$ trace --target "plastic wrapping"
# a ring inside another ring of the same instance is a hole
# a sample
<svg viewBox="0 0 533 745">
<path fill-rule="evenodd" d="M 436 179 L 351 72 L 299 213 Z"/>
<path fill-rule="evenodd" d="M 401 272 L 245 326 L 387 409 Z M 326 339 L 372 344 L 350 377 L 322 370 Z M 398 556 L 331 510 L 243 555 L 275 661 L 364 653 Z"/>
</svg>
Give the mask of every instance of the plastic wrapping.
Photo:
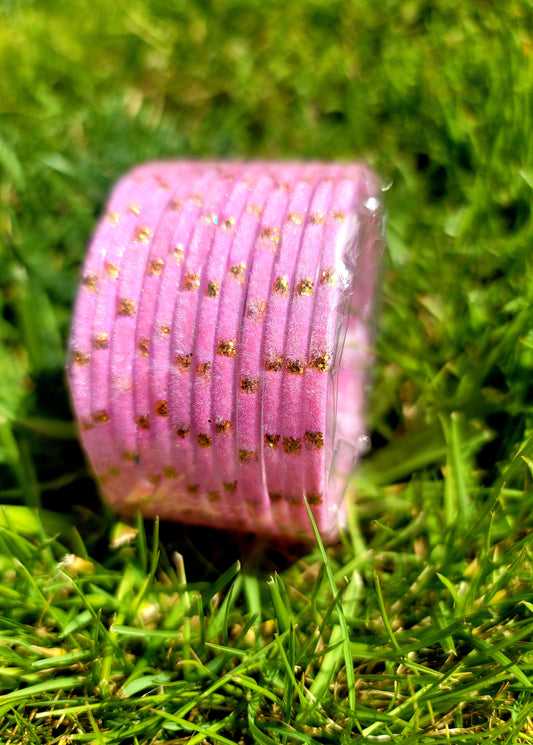
<svg viewBox="0 0 533 745">
<path fill-rule="evenodd" d="M 119 512 L 132 515 L 138 508 L 146 516 L 263 535 L 280 540 L 307 540 L 314 535 L 304 499 L 305 495 L 324 540 L 335 540 L 345 521 L 344 494 L 347 479 L 365 441 L 364 402 L 372 351 L 373 305 L 384 239 L 380 185 L 372 172 L 361 164 L 181 161 L 142 164 L 117 183 L 90 245 L 84 267 L 73 320 L 67 369 L 73 404 L 85 450 L 108 502 Z"/>
</svg>

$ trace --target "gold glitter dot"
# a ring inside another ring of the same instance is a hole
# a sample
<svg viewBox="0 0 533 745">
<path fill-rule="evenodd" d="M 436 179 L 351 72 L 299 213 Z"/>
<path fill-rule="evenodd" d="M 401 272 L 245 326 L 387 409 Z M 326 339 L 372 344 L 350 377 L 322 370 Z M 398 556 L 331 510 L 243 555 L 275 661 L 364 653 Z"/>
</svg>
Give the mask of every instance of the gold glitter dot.
<svg viewBox="0 0 533 745">
<path fill-rule="evenodd" d="M 166 400 L 158 400 L 155 405 L 155 410 L 157 415 L 165 418 L 169 416 L 168 403 Z"/>
<path fill-rule="evenodd" d="M 105 424 L 109 422 L 109 415 L 107 411 L 105 410 L 99 410 L 93 414 L 93 420 L 98 423 L 102 423 Z"/>
<path fill-rule="evenodd" d="M 121 456 L 124 460 L 134 462 L 138 460 L 139 456 L 137 452 L 135 451 L 123 451 L 121 455 Z"/>
<path fill-rule="evenodd" d="M 219 434 L 229 433 L 232 428 L 232 423 L 228 420 L 220 420 L 216 422 L 215 429 L 216 433 Z"/>
<path fill-rule="evenodd" d="M 171 200 L 170 205 L 170 209 L 174 211 L 179 211 L 181 210 L 183 206 L 183 202 L 181 201 L 175 200 Z"/>
<path fill-rule="evenodd" d="M 286 363 L 285 369 L 287 373 L 296 375 L 300 375 L 304 374 L 305 370 L 305 362 L 297 359 L 288 359 Z"/>
<path fill-rule="evenodd" d="M 109 476 L 114 477 L 116 477 L 120 475 L 120 470 L 119 468 L 115 466 L 111 466 L 109 469 Z"/>
<path fill-rule="evenodd" d="M 237 481 L 228 482 L 224 481 L 223 483 L 223 487 L 225 491 L 231 492 L 235 492 L 236 490 L 237 485 Z"/>
<path fill-rule="evenodd" d="M 329 363 L 328 365 L 329 357 L 329 353 L 324 353 L 322 354 L 314 354 L 311 358 L 309 365 L 310 368 L 321 372 L 327 372 L 329 369 Z"/>
<path fill-rule="evenodd" d="M 306 431 L 304 436 L 305 442 L 307 448 L 313 450 L 321 450 L 324 446 L 324 442 L 323 433 L 320 431 Z"/>
<path fill-rule="evenodd" d="M 150 474 L 149 476 L 148 474 L 148 479 L 152 485 L 157 487 L 160 484 L 161 480 L 161 475 L 159 474 Z"/>
<path fill-rule="evenodd" d="M 198 442 L 199 446 L 206 449 L 211 448 L 211 441 L 212 439 L 210 435 L 206 433 L 198 433 Z"/>
<path fill-rule="evenodd" d="M 128 299 L 122 299 L 119 301 L 118 316 L 130 317 L 134 315 L 136 310 L 135 301 Z"/>
<path fill-rule="evenodd" d="M 163 470 L 165 477 L 169 479 L 176 479 L 178 476 L 178 474 L 174 468 L 170 466 L 166 466 Z"/>
<path fill-rule="evenodd" d="M 107 221 L 114 227 L 116 227 L 117 226 L 120 219 L 120 214 L 117 212 L 108 212 L 106 216 Z"/>
<path fill-rule="evenodd" d="M 283 449 L 286 454 L 300 454 L 301 450 L 301 438 L 283 437 L 282 445 Z"/>
<path fill-rule="evenodd" d="M 239 459 L 241 463 L 245 463 L 256 462 L 258 461 L 258 455 L 257 451 L 252 451 L 244 449 L 239 449 Z"/>
<path fill-rule="evenodd" d="M 179 371 L 185 372 L 189 370 L 191 366 L 192 358 L 192 353 L 183 355 L 179 354 L 175 354 L 175 365 L 181 370 Z"/>
<path fill-rule="evenodd" d="M 142 226 L 137 228 L 134 234 L 134 241 L 137 242 L 148 243 L 150 238 L 154 234 L 150 227 L 146 226 Z"/>
<path fill-rule="evenodd" d="M 260 386 L 260 382 L 259 378 L 241 377 L 240 380 L 240 388 L 241 392 L 248 394 L 254 394 L 258 392 Z"/>
<path fill-rule="evenodd" d="M 190 432 L 190 428 L 191 427 L 187 426 L 185 427 L 176 429 L 176 434 L 182 439 L 184 439 L 189 436 Z"/>
<path fill-rule="evenodd" d="M 215 298 L 219 296 L 219 292 L 220 284 L 218 281 L 210 281 L 207 285 L 205 292 L 205 296 L 208 297 Z"/>
<path fill-rule="evenodd" d="M 302 504 L 302 497 L 299 495 L 287 495 L 286 498 L 287 503 L 292 506 L 298 506 Z"/>
<path fill-rule="evenodd" d="M 86 354 L 77 350 L 73 350 L 72 357 L 73 363 L 81 366 L 88 365 L 91 360 L 90 354 Z"/>
<path fill-rule="evenodd" d="M 262 298 L 257 298 L 250 301 L 246 313 L 247 318 L 249 318 L 253 321 L 259 323 L 263 322 L 265 318 L 266 309 L 267 305 L 266 300 Z"/>
<path fill-rule="evenodd" d="M 128 209 L 130 213 L 137 215 L 140 213 L 140 206 L 136 203 L 132 202 L 128 205 Z"/>
<path fill-rule="evenodd" d="M 157 177 L 158 185 L 158 189 L 169 191 L 171 191 L 171 187 L 167 182 L 163 180 L 159 177 Z"/>
<path fill-rule="evenodd" d="M 149 415 L 145 414 L 143 415 L 138 415 L 137 418 L 137 424 L 141 429 L 145 430 L 149 430 L 150 428 L 150 422 Z"/>
<path fill-rule="evenodd" d="M 93 418 L 88 418 L 81 421 L 81 429 L 85 431 L 92 430 L 94 427 L 94 423 L 92 419 Z"/>
<path fill-rule="evenodd" d="M 161 334 L 165 335 L 169 335 L 171 332 L 171 327 L 168 325 L 162 325 L 160 328 L 160 330 Z"/>
<path fill-rule="evenodd" d="M 276 451 L 279 447 L 280 434 L 272 434 L 266 433 L 264 436 L 264 442 L 266 447 Z"/>
<path fill-rule="evenodd" d="M 169 254 L 178 265 L 182 263 L 184 259 L 184 250 L 182 245 L 178 245 L 170 248 L 169 250 Z"/>
<path fill-rule="evenodd" d="M 199 206 L 203 205 L 203 200 L 200 194 L 195 193 L 193 194 L 192 194 L 190 198 L 193 202 Z"/>
<path fill-rule="evenodd" d="M 338 222 L 340 222 L 344 221 L 346 216 L 344 212 L 340 211 L 335 211 L 333 214 L 333 219 Z"/>
<path fill-rule="evenodd" d="M 148 266 L 147 271 L 148 275 L 159 276 L 162 274 L 164 263 L 163 259 L 157 259 L 151 260 Z"/>
<path fill-rule="evenodd" d="M 102 333 L 96 334 L 93 338 L 93 346 L 95 349 L 104 350 L 108 348 L 109 342 L 109 335 L 103 331 Z"/>
<path fill-rule="evenodd" d="M 186 489 L 189 493 L 194 494 L 198 493 L 199 489 L 199 485 L 197 484 L 186 484 Z"/>
<path fill-rule="evenodd" d="M 286 276 L 280 276 L 275 279 L 273 286 L 273 293 L 279 294 L 283 296 L 288 297 L 289 293 L 289 283 Z"/>
<path fill-rule="evenodd" d="M 274 492 L 268 491 L 269 498 L 273 503 L 281 501 L 283 495 L 279 492 Z"/>
<path fill-rule="evenodd" d="M 246 212 L 253 214 L 257 217 L 261 215 L 263 211 L 262 207 L 258 205 L 251 204 L 246 207 Z"/>
<path fill-rule="evenodd" d="M 333 285 L 335 278 L 335 269 L 332 267 L 327 267 L 322 270 L 320 280 L 321 285 Z"/>
<path fill-rule="evenodd" d="M 283 355 L 269 355 L 265 360 L 264 367 L 266 371 L 276 372 L 280 372 L 282 368 L 283 364 Z"/>
<path fill-rule="evenodd" d="M 148 357 L 150 352 L 151 338 L 142 338 L 144 339 L 139 339 L 137 343 L 137 347 L 142 357 Z"/>
<path fill-rule="evenodd" d="M 307 495 L 307 499 L 310 505 L 321 505 L 323 497 L 322 493 L 310 493 L 308 494 Z"/>
<path fill-rule="evenodd" d="M 114 264 L 110 263 L 105 263 L 104 268 L 106 273 L 113 279 L 118 279 L 120 270 L 118 266 Z"/>
<path fill-rule="evenodd" d="M 184 281 L 183 288 L 187 291 L 195 291 L 199 289 L 200 283 L 200 278 L 198 274 L 193 273 L 189 273 L 184 277 Z"/>
<path fill-rule="evenodd" d="M 280 239 L 279 234 L 279 229 L 275 227 L 266 227 L 261 231 L 260 236 L 260 240 L 267 240 L 273 242 L 274 244 L 278 244 Z"/>
<path fill-rule="evenodd" d="M 212 225 L 218 225 L 219 219 L 217 215 L 213 214 L 205 214 L 203 217 L 205 222 Z"/>
<path fill-rule="evenodd" d="M 236 343 L 236 339 L 231 339 L 229 340 L 219 340 L 217 347 L 217 355 L 222 356 L 234 358 L 237 352 Z"/>
<path fill-rule="evenodd" d="M 295 289 L 295 296 L 313 296 L 313 281 L 308 278 L 303 278 L 297 282 Z"/>
<path fill-rule="evenodd" d="M 312 213 L 309 218 L 309 222 L 312 224 L 316 224 L 320 225 L 324 223 L 325 217 L 324 215 L 317 213 Z"/>
<path fill-rule="evenodd" d="M 296 213 L 290 213 L 287 218 L 288 222 L 291 222 L 297 225 L 301 225 L 303 220 L 302 216 L 300 214 Z"/>
<path fill-rule="evenodd" d="M 229 276 L 240 284 L 244 286 L 245 280 L 246 265 L 243 262 L 235 266 L 229 268 Z"/>
<path fill-rule="evenodd" d="M 98 276 L 94 274 L 85 275 L 82 279 L 82 285 L 90 291 L 95 292 L 97 288 L 98 280 Z"/>
<path fill-rule="evenodd" d="M 223 221 L 222 226 L 225 230 L 232 230 L 235 224 L 235 219 L 231 217 Z"/>
<path fill-rule="evenodd" d="M 197 364 L 196 369 L 197 374 L 201 377 L 206 379 L 210 379 L 211 361 L 206 362 Z"/>
</svg>

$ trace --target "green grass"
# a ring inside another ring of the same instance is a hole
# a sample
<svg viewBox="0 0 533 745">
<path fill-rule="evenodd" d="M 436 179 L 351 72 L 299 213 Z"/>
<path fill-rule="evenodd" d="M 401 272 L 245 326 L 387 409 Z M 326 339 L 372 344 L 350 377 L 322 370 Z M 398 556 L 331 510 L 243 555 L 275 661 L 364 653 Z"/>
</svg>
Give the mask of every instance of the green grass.
<svg viewBox="0 0 533 745">
<path fill-rule="evenodd" d="M 532 329 L 533 35 L 532 2 L 309 0 L 305 2 L 121 0 L 3 0 L 0 9 L 0 512 L 0 742 L 32 744 L 157 745 L 164 743 L 304 743 L 533 743 L 533 333 Z M 388 237 L 370 419 L 374 447 L 350 487 L 350 526 L 340 545 L 292 553 L 235 544 L 229 536 L 165 525 L 123 525 L 102 506 L 77 444 L 62 370 L 71 309 L 85 246 L 114 179 L 135 163 L 154 157 L 242 156 L 364 159 L 378 169 L 387 185 Z"/>
</svg>

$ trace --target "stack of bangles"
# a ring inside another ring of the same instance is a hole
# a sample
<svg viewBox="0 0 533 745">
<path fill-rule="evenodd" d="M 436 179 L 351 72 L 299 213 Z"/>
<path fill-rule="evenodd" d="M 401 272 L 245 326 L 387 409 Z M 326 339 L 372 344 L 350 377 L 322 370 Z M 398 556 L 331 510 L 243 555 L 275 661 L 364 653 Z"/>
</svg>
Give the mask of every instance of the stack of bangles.
<svg viewBox="0 0 533 745">
<path fill-rule="evenodd" d="M 324 541 L 334 541 L 345 522 L 344 493 L 348 477 L 365 441 L 364 402 L 372 353 L 373 304 L 384 240 L 380 184 L 372 172 L 361 164 L 179 161 L 143 164 L 117 183 L 90 245 L 75 306 L 68 361 L 68 378 L 83 445 L 107 500 L 121 514 L 134 514 L 267 536 L 282 541 L 306 541 L 314 536 L 308 505 Z"/>
</svg>

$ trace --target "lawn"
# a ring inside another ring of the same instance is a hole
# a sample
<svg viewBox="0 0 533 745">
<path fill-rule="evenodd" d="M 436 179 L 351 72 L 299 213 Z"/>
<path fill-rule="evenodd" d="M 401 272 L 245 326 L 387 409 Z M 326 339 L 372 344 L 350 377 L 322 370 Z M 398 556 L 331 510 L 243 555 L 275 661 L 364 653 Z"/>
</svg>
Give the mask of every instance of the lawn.
<svg viewBox="0 0 533 745">
<path fill-rule="evenodd" d="M 154 745 L 188 743 L 316 745 L 330 743 L 533 743 L 533 282 L 531 196 L 533 182 L 533 7 L 530 0 L 479 3 L 472 0 L 296 0 L 292 3 L 233 0 L 3 0 L 0 6 L 0 694 L 0 741 L 8 745 Z M 369 419 L 372 448 L 351 481 L 349 528 L 338 545 L 291 551 L 205 530 L 120 520 L 103 506 L 76 439 L 63 370 L 72 306 L 85 247 L 114 181 L 132 165 L 153 158 L 190 156 L 362 159 L 378 170 L 385 182 L 388 228 Z"/>
</svg>

